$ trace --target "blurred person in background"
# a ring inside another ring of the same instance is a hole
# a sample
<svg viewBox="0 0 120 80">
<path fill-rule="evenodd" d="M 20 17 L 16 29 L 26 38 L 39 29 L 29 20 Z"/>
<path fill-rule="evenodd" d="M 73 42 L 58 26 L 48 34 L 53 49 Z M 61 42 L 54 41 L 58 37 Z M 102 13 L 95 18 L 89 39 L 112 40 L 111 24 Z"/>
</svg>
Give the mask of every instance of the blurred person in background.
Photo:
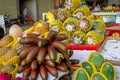
<svg viewBox="0 0 120 80">
<path fill-rule="evenodd" d="M 95 6 L 94 7 L 92 11 L 101 11 L 101 8 L 99 4 L 98 4 Z"/>
<path fill-rule="evenodd" d="M 116 10 L 120 12 L 120 3 L 116 8 Z"/>
<path fill-rule="evenodd" d="M 27 8 L 24 8 L 23 13 L 23 18 L 24 24 L 27 24 L 28 20 L 28 12 Z"/>
</svg>

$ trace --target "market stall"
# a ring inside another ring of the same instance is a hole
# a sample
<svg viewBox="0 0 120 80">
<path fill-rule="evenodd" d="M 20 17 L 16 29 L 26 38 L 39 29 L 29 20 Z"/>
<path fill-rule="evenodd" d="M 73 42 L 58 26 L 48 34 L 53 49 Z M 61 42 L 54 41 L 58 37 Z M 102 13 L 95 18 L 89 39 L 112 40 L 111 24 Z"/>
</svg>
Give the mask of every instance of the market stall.
<svg viewBox="0 0 120 80">
<path fill-rule="evenodd" d="M 92 12 L 91 14 L 95 16 L 102 16 L 102 18 L 105 23 L 112 22 L 116 23 L 120 23 L 120 12 Z"/>
<path fill-rule="evenodd" d="M 9 34 L 5 35 L 0 41 L 0 79 L 5 80 L 28 80 L 26 79 L 35 80 L 91 80 L 89 79 L 98 80 L 120 80 L 120 59 L 118 55 L 119 54 L 119 50 L 120 34 L 115 31 L 112 34 L 110 30 L 114 30 L 110 28 L 112 27 L 107 28 L 105 22 L 100 18 L 95 19 L 91 14 L 91 13 L 87 5 L 83 4 L 82 1 L 78 0 L 66 0 L 64 5 L 65 7 L 61 9 L 58 9 L 58 11 L 49 11 L 44 14 L 47 16 L 43 16 L 43 20 L 39 20 L 38 22 L 35 22 L 33 26 L 32 26 L 28 29 L 24 31 L 22 30 L 20 26 L 16 25 L 11 26 L 10 31 L 9 29 Z M 112 36 L 112 38 L 108 38 L 108 36 Z M 110 42 L 106 41 L 110 40 Z"/>
</svg>

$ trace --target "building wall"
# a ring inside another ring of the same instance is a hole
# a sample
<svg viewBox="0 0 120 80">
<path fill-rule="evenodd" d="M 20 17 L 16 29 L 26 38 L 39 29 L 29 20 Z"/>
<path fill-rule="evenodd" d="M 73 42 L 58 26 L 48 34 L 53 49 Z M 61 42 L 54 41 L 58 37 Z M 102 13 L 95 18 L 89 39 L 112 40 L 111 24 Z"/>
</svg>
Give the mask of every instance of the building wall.
<svg viewBox="0 0 120 80">
<path fill-rule="evenodd" d="M 11 15 L 11 18 L 16 18 L 17 16 L 17 2 L 16 1 L 18 0 L 0 0 L 0 15 L 5 15 L 3 14 L 7 13 Z M 54 0 L 38 0 L 38 7 L 37 5 L 38 9 L 37 9 L 39 14 L 38 15 L 39 19 L 42 19 L 42 13 L 45 12 L 46 12 L 54 8 Z M 33 4 L 32 0 L 30 0 L 28 4 L 27 2 L 27 6 L 30 8 L 32 8 L 30 11 L 30 15 L 31 13 L 33 18 L 36 22 L 36 16 L 37 18 L 36 13 L 35 9 L 36 11 L 35 6 L 36 5 L 35 2 Z"/>
<path fill-rule="evenodd" d="M 39 10 L 38 9 L 39 13 L 39 19 L 42 19 L 42 14 L 43 12 L 47 12 L 53 9 L 54 9 L 54 0 L 38 0 L 39 5 L 38 3 L 39 7 L 38 6 Z"/>
<path fill-rule="evenodd" d="M 17 16 L 17 8 L 16 3 L 17 5 L 16 0 L 0 0 L 0 14 L 3 15 L 6 13 L 11 15 L 11 18 L 16 18 Z"/>
<path fill-rule="evenodd" d="M 117 4 L 115 5 L 120 5 L 120 0 L 108 0 L 108 5 Z"/>
<path fill-rule="evenodd" d="M 25 5 L 28 11 L 28 15 L 30 15 L 33 19 L 34 21 L 38 20 L 36 18 L 36 4 L 35 0 L 28 0 L 26 1 L 25 1 L 24 5 Z"/>
</svg>

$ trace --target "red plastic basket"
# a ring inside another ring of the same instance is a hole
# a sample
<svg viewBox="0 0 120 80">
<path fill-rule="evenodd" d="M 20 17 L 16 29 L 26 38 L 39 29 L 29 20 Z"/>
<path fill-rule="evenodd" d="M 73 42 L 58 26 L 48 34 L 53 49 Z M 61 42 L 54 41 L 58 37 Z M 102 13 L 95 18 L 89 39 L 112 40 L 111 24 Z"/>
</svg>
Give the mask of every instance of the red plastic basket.
<svg viewBox="0 0 120 80">
<path fill-rule="evenodd" d="M 68 49 L 73 50 L 96 50 L 97 51 L 99 49 L 100 45 L 101 44 L 97 45 L 77 45 L 71 44 L 67 44 Z"/>
<path fill-rule="evenodd" d="M 115 26 L 119 26 L 120 24 L 114 23 L 108 26 L 107 27 Z"/>
<path fill-rule="evenodd" d="M 112 30 L 108 29 L 106 32 L 106 36 L 112 36 L 114 34 L 112 33 L 116 33 L 120 34 L 120 30 Z"/>
</svg>

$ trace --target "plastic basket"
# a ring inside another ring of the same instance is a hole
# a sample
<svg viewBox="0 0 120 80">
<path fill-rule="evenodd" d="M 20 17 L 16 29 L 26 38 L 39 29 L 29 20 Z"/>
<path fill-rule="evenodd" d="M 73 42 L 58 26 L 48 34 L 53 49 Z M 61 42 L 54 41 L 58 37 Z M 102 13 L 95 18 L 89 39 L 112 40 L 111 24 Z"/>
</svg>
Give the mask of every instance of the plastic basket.
<svg viewBox="0 0 120 80">
<path fill-rule="evenodd" d="M 100 46 L 100 44 L 98 45 L 77 45 L 71 44 L 67 44 L 68 49 L 73 50 L 98 50 Z"/>
<path fill-rule="evenodd" d="M 111 36 L 115 33 L 118 33 L 120 36 L 120 30 L 112 30 L 108 29 L 106 32 L 106 36 Z"/>
</svg>

